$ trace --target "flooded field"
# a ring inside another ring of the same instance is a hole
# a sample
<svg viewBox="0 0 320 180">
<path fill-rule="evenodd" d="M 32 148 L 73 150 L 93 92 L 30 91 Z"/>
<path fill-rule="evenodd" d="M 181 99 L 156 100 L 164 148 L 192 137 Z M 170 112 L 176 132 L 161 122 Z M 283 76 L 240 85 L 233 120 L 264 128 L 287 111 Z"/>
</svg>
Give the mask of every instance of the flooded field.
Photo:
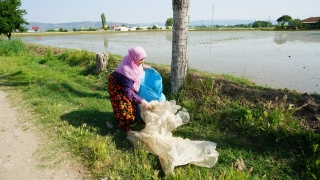
<svg viewBox="0 0 320 180">
<path fill-rule="evenodd" d="M 283 32 L 265 31 L 189 31 L 188 54 L 188 60 L 190 68 L 198 69 L 204 71 L 221 74 L 229 74 L 234 76 L 247 78 L 259 85 L 264 85 L 275 88 L 286 88 L 298 91 L 311 93 L 315 92 L 320 93 L 320 31 L 287 31 Z M 83 49 L 94 52 L 109 52 L 115 54 L 126 55 L 128 48 L 138 45 L 144 47 L 148 56 L 145 60 L 153 63 L 166 64 L 171 64 L 172 36 L 170 31 L 152 31 L 148 32 L 126 32 L 91 34 L 68 35 L 56 36 L 36 36 L 20 37 L 25 42 L 75 49 Z"/>
</svg>

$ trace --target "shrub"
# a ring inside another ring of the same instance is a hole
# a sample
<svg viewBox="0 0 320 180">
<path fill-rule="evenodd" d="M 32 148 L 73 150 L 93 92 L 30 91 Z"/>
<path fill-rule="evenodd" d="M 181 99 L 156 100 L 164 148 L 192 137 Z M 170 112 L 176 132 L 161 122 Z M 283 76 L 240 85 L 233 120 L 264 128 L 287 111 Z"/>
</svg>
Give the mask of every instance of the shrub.
<svg viewBox="0 0 320 180">
<path fill-rule="evenodd" d="M 26 51 L 25 45 L 24 44 L 21 39 L 12 39 L 10 40 L 0 39 L 0 55 L 5 56 L 15 56 L 24 54 Z"/>
<path fill-rule="evenodd" d="M 80 65 L 86 66 L 90 65 L 90 64 L 95 62 L 95 54 L 93 53 L 89 53 L 88 51 L 84 50 L 71 50 L 73 51 L 68 51 L 59 56 L 59 59 L 62 60 L 66 61 L 69 65 L 73 66 Z"/>
<path fill-rule="evenodd" d="M 44 58 L 45 62 L 50 61 L 52 61 L 54 59 L 54 55 L 52 49 L 49 47 L 48 47 L 45 52 Z"/>
</svg>

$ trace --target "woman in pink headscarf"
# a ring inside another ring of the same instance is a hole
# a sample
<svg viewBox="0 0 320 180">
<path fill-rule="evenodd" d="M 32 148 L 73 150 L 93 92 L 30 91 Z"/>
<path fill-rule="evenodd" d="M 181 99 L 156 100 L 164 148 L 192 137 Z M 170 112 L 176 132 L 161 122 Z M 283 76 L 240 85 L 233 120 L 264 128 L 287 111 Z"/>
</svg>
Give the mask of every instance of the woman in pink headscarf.
<svg viewBox="0 0 320 180">
<path fill-rule="evenodd" d="M 128 54 L 124 58 L 116 69 L 109 77 L 108 85 L 108 89 L 115 117 L 118 122 L 119 126 L 123 131 L 127 132 L 130 130 L 130 126 L 134 121 L 136 117 L 136 105 L 138 104 L 146 109 L 152 109 L 151 105 L 145 100 L 138 96 L 137 93 L 140 87 L 140 79 L 145 76 L 144 69 L 150 67 L 143 64 L 144 60 L 147 56 L 145 51 L 141 46 L 137 46 L 128 50 Z"/>
</svg>

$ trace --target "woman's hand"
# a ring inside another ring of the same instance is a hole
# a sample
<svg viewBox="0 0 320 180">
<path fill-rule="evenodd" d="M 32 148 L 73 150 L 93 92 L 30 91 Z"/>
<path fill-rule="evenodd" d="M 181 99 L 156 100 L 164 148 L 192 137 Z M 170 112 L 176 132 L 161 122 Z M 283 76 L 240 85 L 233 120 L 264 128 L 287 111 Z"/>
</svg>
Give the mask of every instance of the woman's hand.
<svg viewBox="0 0 320 180">
<path fill-rule="evenodd" d="M 140 106 L 144 108 L 145 109 L 152 109 L 152 107 L 147 101 L 143 99 L 141 102 Z"/>
</svg>

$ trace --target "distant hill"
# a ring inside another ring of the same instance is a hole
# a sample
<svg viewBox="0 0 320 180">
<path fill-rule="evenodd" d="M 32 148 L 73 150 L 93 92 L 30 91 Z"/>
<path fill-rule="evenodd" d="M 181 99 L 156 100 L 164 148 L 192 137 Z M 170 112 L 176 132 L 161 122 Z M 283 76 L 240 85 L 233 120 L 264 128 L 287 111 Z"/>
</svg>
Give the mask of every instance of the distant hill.
<svg viewBox="0 0 320 180">
<path fill-rule="evenodd" d="M 72 30 L 73 28 L 80 29 L 85 28 L 83 29 L 94 28 L 99 28 L 102 26 L 100 21 L 83 21 L 81 22 L 57 23 L 45 23 L 33 22 L 29 22 L 29 25 L 25 25 L 28 29 L 32 29 L 32 26 L 38 26 L 40 29 L 40 31 L 46 31 L 50 29 L 57 29 L 61 28 L 69 30 Z M 214 20 L 213 23 L 215 25 L 232 25 L 243 24 L 247 24 L 255 22 L 255 20 L 238 20 L 233 19 L 229 20 Z M 165 24 L 164 22 L 138 23 L 133 24 L 122 22 L 116 22 L 110 21 L 106 24 L 110 26 L 116 24 L 120 26 L 124 24 L 124 25 L 129 26 L 134 26 L 132 27 L 138 26 L 143 27 L 141 26 L 146 26 L 150 27 L 156 24 L 160 26 L 164 26 Z M 198 20 L 196 21 L 190 21 L 189 24 L 191 26 L 195 26 L 208 25 L 206 26 L 212 25 L 212 20 Z M 274 20 L 270 20 L 272 24 L 277 24 L 277 21 Z M 265 21 L 269 21 L 267 20 L 262 20 Z"/>
<path fill-rule="evenodd" d="M 258 20 L 241 20 L 231 19 L 229 20 L 213 20 L 213 24 L 216 25 L 233 25 L 246 24 L 253 23 Z M 212 25 L 212 20 L 196 20 L 198 21 L 193 21 L 189 22 L 189 26 L 198 26 L 205 25 L 209 26 Z M 270 22 L 273 24 L 277 24 L 277 21 L 273 20 L 270 20 Z M 269 20 L 265 19 L 267 20 L 259 20 L 261 21 L 269 21 Z"/>
</svg>

